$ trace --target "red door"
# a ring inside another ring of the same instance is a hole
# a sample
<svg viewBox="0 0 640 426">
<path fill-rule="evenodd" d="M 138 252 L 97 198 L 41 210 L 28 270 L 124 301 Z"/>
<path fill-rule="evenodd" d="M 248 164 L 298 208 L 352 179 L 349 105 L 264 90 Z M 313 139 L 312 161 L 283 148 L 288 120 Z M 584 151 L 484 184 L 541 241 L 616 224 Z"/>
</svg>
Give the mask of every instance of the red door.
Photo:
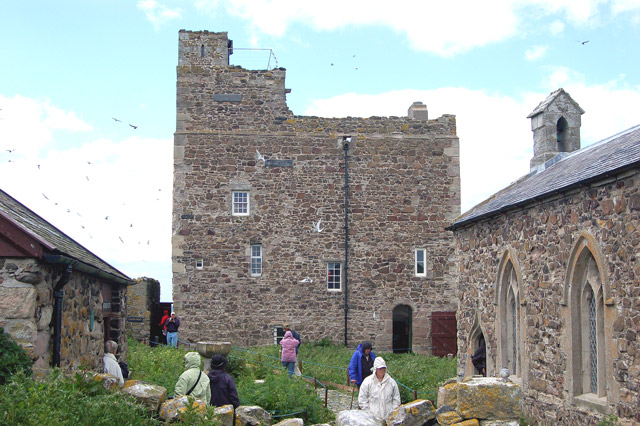
<svg viewBox="0 0 640 426">
<path fill-rule="evenodd" d="M 444 357 L 451 353 L 455 356 L 457 353 L 457 333 L 456 312 L 432 312 L 431 332 L 432 338 L 432 355 Z"/>
</svg>

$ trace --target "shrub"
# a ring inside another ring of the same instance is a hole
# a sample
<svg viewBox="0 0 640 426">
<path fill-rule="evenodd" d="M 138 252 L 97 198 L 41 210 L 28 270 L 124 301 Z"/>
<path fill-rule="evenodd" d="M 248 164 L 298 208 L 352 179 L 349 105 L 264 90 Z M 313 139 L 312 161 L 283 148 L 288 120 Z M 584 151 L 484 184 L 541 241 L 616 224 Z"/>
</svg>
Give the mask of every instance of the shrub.
<svg viewBox="0 0 640 426">
<path fill-rule="evenodd" d="M 33 362 L 20 345 L 14 342 L 10 336 L 0 327 L 0 385 L 6 383 L 11 376 L 21 371 L 25 376 L 30 376 L 32 372 L 31 368 L 33 364 Z"/>
<path fill-rule="evenodd" d="M 275 423 L 287 418 L 301 417 L 305 419 L 305 424 L 314 424 L 327 423 L 335 418 L 333 413 L 324 407 L 322 401 L 318 399 L 314 389 L 303 380 L 289 378 L 285 371 L 278 374 L 270 371 L 265 374 L 264 383 L 255 383 L 254 377 L 246 376 L 238 382 L 239 396 L 242 405 L 257 405 L 272 413 Z"/>
<path fill-rule="evenodd" d="M 72 425 L 125 424 L 134 426 L 160 424 L 148 414 L 145 407 L 117 392 L 113 393 L 104 389 L 100 382 L 85 381 L 79 373 L 75 378 L 64 377 L 58 369 L 52 371 L 47 380 L 39 382 L 21 373 L 14 375 L 10 381 L 0 388 L 0 424 L 15 424 L 30 426 L 52 425 Z"/>
<path fill-rule="evenodd" d="M 129 338 L 127 360 L 131 374 L 130 379 L 140 380 L 165 387 L 168 395 L 173 395 L 175 385 L 179 377 L 184 372 L 184 355 L 189 351 L 184 349 L 178 349 L 165 346 L 157 346 L 152 348 Z"/>
</svg>

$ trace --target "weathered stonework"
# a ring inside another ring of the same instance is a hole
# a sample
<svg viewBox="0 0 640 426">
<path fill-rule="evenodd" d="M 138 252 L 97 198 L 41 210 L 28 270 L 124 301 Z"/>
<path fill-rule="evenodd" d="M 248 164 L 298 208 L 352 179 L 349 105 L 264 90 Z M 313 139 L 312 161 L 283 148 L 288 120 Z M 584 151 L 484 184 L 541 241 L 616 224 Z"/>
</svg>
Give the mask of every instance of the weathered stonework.
<svg viewBox="0 0 640 426">
<path fill-rule="evenodd" d="M 36 374 L 46 374 L 52 364 L 53 338 L 53 289 L 62 274 L 52 266 L 30 258 L 20 259 L 0 259 L 0 326 L 18 343 L 24 348 L 34 361 L 33 369 Z M 62 316 L 61 353 L 60 361 L 62 369 L 69 372 L 82 368 L 101 371 L 104 348 L 103 287 L 109 288 L 108 283 L 81 272 L 73 272 L 69 281 L 64 288 Z M 120 354 L 125 358 L 127 349 L 126 336 L 123 332 L 118 340 Z M 123 328 L 122 320 L 119 314 L 111 319 L 111 329 Z M 123 302 L 122 307 L 124 313 L 125 306 Z M 93 312 L 93 328 L 91 318 Z"/>
<path fill-rule="evenodd" d="M 151 278 L 143 277 L 136 280 L 136 284 L 128 288 L 127 297 L 127 306 L 126 329 L 136 341 L 146 341 L 150 339 L 151 321 L 151 313 L 153 309 L 160 301 L 160 283 L 156 280 Z"/>
<path fill-rule="evenodd" d="M 228 340 L 238 345 L 273 343 L 273 328 L 287 321 L 307 340 L 328 337 L 337 342 L 344 341 L 344 291 L 327 291 L 327 263 L 345 261 L 344 208 L 344 184 L 345 166 L 342 136 L 352 137 L 348 152 L 349 195 L 348 324 L 347 329 L 349 345 L 368 338 L 379 348 L 392 348 L 393 309 L 404 304 L 412 310 L 412 345 L 415 352 L 431 352 L 431 311 L 456 311 L 452 233 L 443 230 L 460 212 L 459 146 L 454 116 L 448 115 L 429 121 L 406 117 L 332 118 L 294 116 L 285 103 L 285 69 L 254 71 L 226 65 L 226 33 L 180 32 L 177 90 L 177 123 L 174 146 L 173 289 L 175 308 L 182 321 L 179 337 L 189 340 Z M 249 190 L 250 215 L 231 215 L 232 190 Z M 256 278 L 250 275 L 250 245 L 262 244 L 264 272 Z M 417 247 L 426 249 L 427 272 L 425 277 L 414 276 L 414 251 Z M 322 219 L 322 233 L 313 232 L 312 223 Z M 426 107 L 422 109 L 413 116 L 427 118 Z M 258 161 L 257 150 L 266 158 Z M 206 52 L 217 52 L 211 59 Z M 195 267 L 201 258 L 202 269 Z M 307 277 L 314 281 L 301 283 Z"/>
<path fill-rule="evenodd" d="M 639 422 L 640 390 L 640 269 L 637 262 L 640 249 L 640 171 L 637 164 L 573 186 L 569 189 L 539 196 L 524 206 L 503 211 L 455 227 L 456 255 L 459 259 L 458 362 L 458 378 L 476 373 L 471 363 L 471 356 L 477 345 L 475 340 L 481 333 L 487 341 L 487 375 L 495 376 L 511 357 L 512 336 L 516 335 L 517 365 L 510 378 L 522 386 L 523 411 L 528 418 L 545 425 L 597 424 L 606 414 L 613 413 L 627 423 Z M 597 346 L 597 394 L 585 389 L 584 381 L 593 383 L 592 367 L 580 365 L 577 360 L 590 356 L 590 350 L 581 349 L 580 338 Z M 501 317 L 504 301 L 499 290 L 505 281 L 515 290 L 516 298 L 509 316 Z M 585 280 L 594 283 L 595 296 L 574 291 Z M 594 321 L 589 324 L 588 302 L 592 296 L 601 302 L 594 303 Z M 505 333 L 504 323 L 513 323 L 516 318 L 516 330 Z M 501 277 L 508 264 L 513 266 L 508 278 Z"/>
</svg>

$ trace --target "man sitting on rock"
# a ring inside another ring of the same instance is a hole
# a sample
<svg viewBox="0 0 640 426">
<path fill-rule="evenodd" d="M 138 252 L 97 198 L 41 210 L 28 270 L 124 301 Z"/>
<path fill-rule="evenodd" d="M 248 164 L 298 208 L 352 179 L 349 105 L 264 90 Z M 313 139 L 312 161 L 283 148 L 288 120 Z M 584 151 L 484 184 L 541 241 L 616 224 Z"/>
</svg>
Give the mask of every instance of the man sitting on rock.
<svg viewBox="0 0 640 426">
<path fill-rule="evenodd" d="M 358 398 L 358 402 L 360 409 L 368 411 L 386 420 L 393 411 L 400 406 L 401 400 L 398 385 L 386 372 L 386 363 L 382 357 L 377 357 L 374 362 L 373 374 L 367 377 L 362 383 Z"/>
<path fill-rule="evenodd" d="M 118 345 L 114 340 L 109 340 L 105 343 L 105 347 L 103 361 L 103 372 L 114 376 L 118 378 L 120 387 L 124 385 L 124 380 L 121 368 L 117 360 L 115 355 L 118 349 Z"/>
</svg>

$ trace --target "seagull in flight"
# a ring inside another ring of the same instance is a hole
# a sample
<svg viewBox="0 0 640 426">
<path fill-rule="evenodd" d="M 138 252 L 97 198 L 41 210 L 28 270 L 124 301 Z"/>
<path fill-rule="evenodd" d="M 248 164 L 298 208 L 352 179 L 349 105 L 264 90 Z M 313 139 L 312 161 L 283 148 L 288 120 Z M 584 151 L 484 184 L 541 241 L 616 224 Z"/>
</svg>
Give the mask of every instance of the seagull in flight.
<svg viewBox="0 0 640 426">
<path fill-rule="evenodd" d="M 314 281 L 311 278 L 307 277 L 305 278 L 304 279 L 299 281 L 299 283 L 311 283 Z"/>
<path fill-rule="evenodd" d="M 264 163 L 265 159 L 264 156 L 257 150 L 259 149 L 256 149 L 256 151 L 257 161 L 261 161 L 261 159 Z"/>
<path fill-rule="evenodd" d="M 577 41 L 583 45 L 587 45 L 585 44 L 589 43 L 589 40 L 581 41 L 579 40 Z"/>
<path fill-rule="evenodd" d="M 138 128 L 138 126 L 136 125 L 130 124 L 128 125 L 134 129 L 134 130 Z"/>
<path fill-rule="evenodd" d="M 114 117 L 112 117 L 113 120 L 117 122 L 121 122 L 121 120 Z"/>
<path fill-rule="evenodd" d="M 325 228 L 320 228 L 320 226 L 322 219 L 320 219 L 316 222 L 312 222 L 314 228 L 314 232 L 319 233 L 323 231 L 324 229 Z"/>
</svg>

